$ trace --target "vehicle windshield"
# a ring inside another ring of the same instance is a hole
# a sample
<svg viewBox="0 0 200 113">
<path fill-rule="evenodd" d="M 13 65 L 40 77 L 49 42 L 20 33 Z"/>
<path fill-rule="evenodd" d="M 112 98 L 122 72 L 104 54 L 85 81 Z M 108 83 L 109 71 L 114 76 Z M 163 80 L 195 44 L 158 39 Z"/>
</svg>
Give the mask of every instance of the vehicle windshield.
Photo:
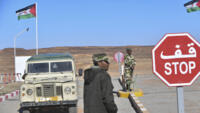
<svg viewBox="0 0 200 113">
<path fill-rule="evenodd" d="M 28 73 L 42 73 L 49 72 L 49 63 L 31 63 L 33 64 L 28 64 Z"/>
<path fill-rule="evenodd" d="M 72 71 L 72 62 L 68 61 L 70 62 L 51 62 L 51 72 L 57 72 L 68 71 Z"/>
</svg>

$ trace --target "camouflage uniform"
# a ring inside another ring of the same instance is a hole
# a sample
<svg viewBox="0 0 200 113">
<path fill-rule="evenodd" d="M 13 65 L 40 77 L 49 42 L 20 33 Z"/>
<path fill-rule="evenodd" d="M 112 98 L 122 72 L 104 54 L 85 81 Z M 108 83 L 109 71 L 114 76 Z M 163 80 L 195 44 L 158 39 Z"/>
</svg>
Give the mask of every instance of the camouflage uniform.
<svg viewBox="0 0 200 113">
<path fill-rule="evenodd" d="M 127 87 L 128 91 L 129 89 L 130 91 L 131 85 L 133 82 L 132 77 L 133 79 L 133 73 L 134 69 L 133 68 L 136 64 L 136 63 L 135 59 L 133 55 L 126 54 L 124 60 L 124 74 Z"/>
<path fill-rule="evenodd" d="M 109 63 L 109 58 L 108 57 L 105 53 L 101 53 L 99 54 L 95 54 L 92 56 L 92 60 L 97 62 L 100 61 L 108 61 Z"/>
</svg>

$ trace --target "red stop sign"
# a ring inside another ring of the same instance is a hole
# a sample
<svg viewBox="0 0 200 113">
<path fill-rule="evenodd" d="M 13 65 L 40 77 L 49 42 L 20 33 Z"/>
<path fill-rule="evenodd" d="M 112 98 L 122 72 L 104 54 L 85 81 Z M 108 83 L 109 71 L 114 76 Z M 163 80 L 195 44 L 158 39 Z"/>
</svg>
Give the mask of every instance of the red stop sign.
<svg viewBox="0 0 200 113">
<path fill-rule="evenodd" d="M 175 34 L 166 34 L 158 43 L 152 50 L 153 70 L 154 74 L 158 76 L 166 85 L 170 87 L 173 86 L 186 86 L 190 85 L 197 79 L 200 74 L 200 44 L 188 33 L 179 33 Z"/>
</svg>

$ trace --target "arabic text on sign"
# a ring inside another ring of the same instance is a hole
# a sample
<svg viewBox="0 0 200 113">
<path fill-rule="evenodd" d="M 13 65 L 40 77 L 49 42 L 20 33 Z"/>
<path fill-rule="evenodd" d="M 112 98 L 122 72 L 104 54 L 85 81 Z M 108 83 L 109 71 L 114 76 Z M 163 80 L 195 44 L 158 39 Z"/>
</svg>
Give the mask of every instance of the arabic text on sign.
<svg viewBox="0 0 200 113">
<path fill-rule="evenodd" d="M 161 59 L 171 59 L 186 58 L 195 58 L 196 56 L 196 49 L 193 47 L 190 47 L 193 46 L 195 44 L 191 43 L 189 44 L 188 45 L 189 48 L 190 46 L 189 50 L 188 49 L 188 54 L 182 54 L 182 51 L 178 48 L 180 48 L 180 45 L 176 45 L 177 50 L 174 52 L 174 55 L 164 55 L 163 52 L 163 50 L 160 55 Z"/>
</svg>

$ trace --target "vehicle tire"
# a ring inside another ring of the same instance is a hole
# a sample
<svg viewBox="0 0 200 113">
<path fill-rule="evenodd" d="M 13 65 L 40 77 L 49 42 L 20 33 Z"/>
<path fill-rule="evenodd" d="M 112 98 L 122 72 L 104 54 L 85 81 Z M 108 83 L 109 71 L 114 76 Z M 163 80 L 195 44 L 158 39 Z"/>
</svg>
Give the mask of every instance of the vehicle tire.
<svg viewBox="0 0 200 113">
<path fill-rule="evenodd" d="M 19 110 L 19 113 L 30 113 L 30 111 L 28 110 Z"/>
<path fill-rule="evenodd" d="M 70 111 L 67 113 L 77 113 L 77 107 L 69 107 L 68 111 Z"/>
</svg>

